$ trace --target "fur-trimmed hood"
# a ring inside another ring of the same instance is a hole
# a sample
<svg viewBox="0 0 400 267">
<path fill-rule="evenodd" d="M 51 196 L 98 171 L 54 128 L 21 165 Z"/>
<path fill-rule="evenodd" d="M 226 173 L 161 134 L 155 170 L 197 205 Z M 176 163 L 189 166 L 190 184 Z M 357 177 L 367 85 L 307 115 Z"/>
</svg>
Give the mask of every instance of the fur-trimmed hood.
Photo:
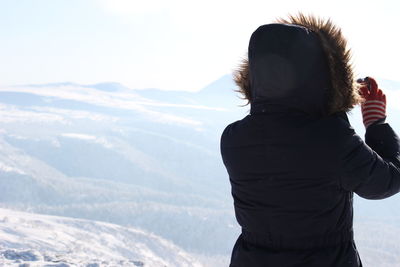
<svg viewBox="0 0 400 267">
<path fill-rule="evenodd" d="M 276 104 L 299 109 L 310 113 L 329 114 L 348 111 L 362 100 L 354 83 L 352 67 L 350 61 L 351 55 L 340 29 L 329 20 L 324 20 L 311 16 L 300 14 L 296 16 L 291 16 L 287 19 L 278 19 L 276 23 L 261 26 L 252 34 L 249 45 L 248 57 L 241 64 L 234 74 L 234 79 L 239 88 L 239 90 L 252 106 L 261 104 L 265 105 Z"/>
</svg>

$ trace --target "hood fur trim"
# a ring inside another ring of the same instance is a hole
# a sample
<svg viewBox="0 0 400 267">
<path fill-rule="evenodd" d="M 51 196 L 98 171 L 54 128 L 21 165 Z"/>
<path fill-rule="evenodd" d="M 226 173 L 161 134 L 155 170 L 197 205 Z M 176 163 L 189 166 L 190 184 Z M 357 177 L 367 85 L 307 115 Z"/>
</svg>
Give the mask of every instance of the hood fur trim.
<svg viewBox="0 0 400 267">
<path fill-rule="evenodd" d="M 233 77 L 234 81 L 239 88 L 239 89 L 235 91 L 239 92 L 242 96 L 242 99 L 249 101 L 244 105 L 247 105 L 251 103 L 251 93 L 250 86 L 249 67 L 249 63 L 247 55 L 245 58 L 243 58 L 237 69 L 233 72 Z"/>
<path fill-rule="evenodd" d="M 347 112 L 362 100 L 358 92 L 358 89 L 354 82 L 352 66 L 350 62 L 351 58 L 351 53 L 347 46 L 347 41 L 343 36 L 341 31 L 330 19 L 326 20 L 312 16 L 307 16 L 300 13 L 296 16 L 289 16 L 288 19 L 278 19 L 277 23 L 296 25 L 303 26 L 316 33 L 320 40 L 328 60 L 332 87 L 329 93 L 329 105 L 328 109 L 330 114 L 338 112 Z M 239 91 L 251 104 L 251 92 L 249 74 L 249 65 L 247 57 L 242 62 L 234 73 L 234 80 L 239 87 Z"/>
</svg>

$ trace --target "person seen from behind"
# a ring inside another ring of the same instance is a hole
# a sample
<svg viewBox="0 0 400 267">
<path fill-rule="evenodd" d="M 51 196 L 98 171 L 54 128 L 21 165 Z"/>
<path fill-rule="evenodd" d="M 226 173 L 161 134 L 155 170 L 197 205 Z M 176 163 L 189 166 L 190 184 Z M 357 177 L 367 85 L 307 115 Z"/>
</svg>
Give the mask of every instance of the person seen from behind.
<svg viewBox="0 0 400 267">
<path fill-rule="evenodd" d="M 373 78 L 369 77 L 354 82 L 349 50 L 340 29 L 329 20 L 299 14 L 270 24 L 260 26 L 251 36 L 248 49 L 248 55 L 235 74 L 234 78 L 245 98 L 249 101 L 251 108 L 248 116 L 227 126 L 221 137 L 221 155 L 230 178 L 236 218 L 242 230 L 233 248 L 230 267 L 358 267 L 362 265 L 353 237 L 353 193 L 367 199 L 385 199 L 400 191 L 400 145 L 398 136 L 386 121 L 386 97 Z M 346 113 L 360 103 L 365 129 L 365 143 L 355 132 L 348 121 Z"/>
</svg>

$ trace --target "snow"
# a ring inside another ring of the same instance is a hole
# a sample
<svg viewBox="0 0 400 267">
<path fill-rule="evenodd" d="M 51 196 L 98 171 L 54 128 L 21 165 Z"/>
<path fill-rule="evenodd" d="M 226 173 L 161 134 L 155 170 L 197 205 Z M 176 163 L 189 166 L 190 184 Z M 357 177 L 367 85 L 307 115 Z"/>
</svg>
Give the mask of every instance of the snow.
<svg viewBox="0 0 400 267">
<path fill-rule="evenodd" d="M 0 171 L 7 172 L 14 172 L 18 174 L 26 174 L 23 171 L 17 168 L 13 167 L 7 165 L 2 162 L 0 162 Z"/>
<path fill-rule="evenodd" d="M 95 143 L 99 144 L 109 149 L 113 148 L 113 146 L 106 138 L 102 137 L 98 137 L 91 135 L 76 133 L 64 133 L 60 135 L 63 137 L 70 138 L 79 139 L 87 141 L 91 141 Z"/>
<path fill-rule="evenodd" d="M 213 110 L 221 111 L 225 109 L 194 105 L 176 105 L 154 101 L 144 98 L 133 92 L 126 93 L 120 92 L 106 92 L 97 90 L 92 88 L 77 86 L 60 86 L 54 90 L 56 88 L 40 87 L 26 87 L 0 88 L 0 92 L 9 92 L 28 93 L 49 98 L 50 104 L 53 99 L 60 99 L 78 101 L 84 103 L 105 107 L 136 111 L 146 115 L 147 119 L 162 123 L 193 126 L 200 126 L 203 124 L 199 121 L 177 115 L 152 110 L 151 107 L 178 107 L 205 110 Z M 1 122 L 7 123 L 17 121 L 30 121 L 34 120 L 37 121 L 41 120 L 50 121 L 62 121 L 62 116 L 53 114 L 54 109 L 49 113 L 35 113 L 16 109 L 11 115 L 6 112 L 11 108 L 6 105 L 0 105 L 0 114 Z M 57 112 L 61 113 L 62 111 Z"/>
<path fill-rule="evenodd" d="M 138 229 L 124 227 L 112 224 L 86 220 L 35 214 L 14 211 L 7 209 L 0 209 L 0 266 L 31 266 L 55 266 L 59 267 L 80 266 L 90 267 L 103 266 L 202 266 L 193 257 L 176 246 L 162 238 Z"/>
</svg>

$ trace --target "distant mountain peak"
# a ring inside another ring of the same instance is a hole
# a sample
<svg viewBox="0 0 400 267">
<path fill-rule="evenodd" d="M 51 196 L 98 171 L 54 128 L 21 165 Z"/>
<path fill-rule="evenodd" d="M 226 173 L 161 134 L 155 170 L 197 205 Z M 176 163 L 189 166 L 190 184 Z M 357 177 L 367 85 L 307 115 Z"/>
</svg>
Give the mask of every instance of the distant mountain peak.
<svg viewBox="0 0 400 267">
<path fill-rule="evenodd" d="M 236 89 L 236 85 L 234 83 L 233 78 L 231 74 L 227 74 L 223 76 L 212 82 L 206 86 L 201 90 L 197 93 L 206 94 L 220 94 L 220 92 L 224 91 L 224 95 L 226 93 L 232 94 L 235 89 Z"/>
</svg>

